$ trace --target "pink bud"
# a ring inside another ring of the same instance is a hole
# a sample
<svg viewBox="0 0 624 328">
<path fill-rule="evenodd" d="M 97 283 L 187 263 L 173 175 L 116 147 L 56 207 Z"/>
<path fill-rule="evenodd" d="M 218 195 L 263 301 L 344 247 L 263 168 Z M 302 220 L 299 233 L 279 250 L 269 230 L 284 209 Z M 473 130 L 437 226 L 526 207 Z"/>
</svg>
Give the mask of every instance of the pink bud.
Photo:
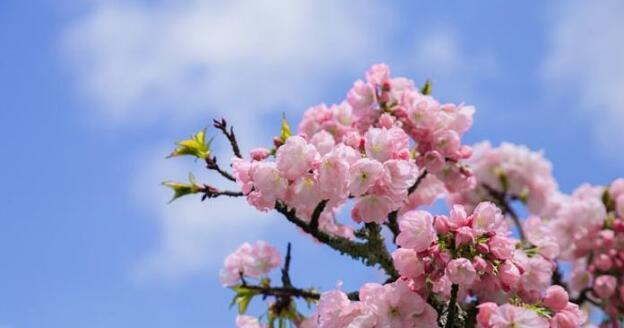
<svg viewBox="0 0 624 328">
<path fill-rule="evenodd" d="M 489 246 L 488 248 L 487 244 L 479 243 L 480 244 L 476 244 L 475 249 L 482 254 L 486 254 L 489 253 Z"/>
<path fill-rule="evenodd" d="M 443 235 L 449 232 L 449 224 L 448 220 L 449 219 L 444 216 L 437 216 L 435 219 L 434 225 L 437 233 L 440 235 Z"/>
<path fill-rule="evenodd" d="M 394 117 L 387 113 L 385 113 L 380 116 L 379 121 L 380 126 L 388 129 L 392 127 L 394 122 Z"/>
<path fill-rule="evenodd" d="M 543 304 L 550 309 L 554 311 L 559 311 L 565 308 L 569 300 L 568 294 L 565 289 L 558 285 L 554 285 L 549 287 L 546 291 L 543 300 Z"/>
<path fill-rule="evenodd" d="M 473 260 L 473 265 L 475 269 L 479 272 L 483 272 L 487 269 L 488 263 L 481 257 L 475 257 Z"/>
<path fill-rule="evenodd" d="M 506 261 L 499 267 L 499 278 L 503 284 L 510 287 L 514 287 L 518 282 L 520 278 L 520 273 L 517 267 L 510 261 Z"/>
<path fill-rule="evenodd" d="M 269 156 L 270 155 L 270 151 L 268 149 L 264 148 L 255 148 L 250 151 L 250 157 L 254 160 L 259 161 L 263 160 Z"/>
<path fill-rule="evenodd" d="M 593 290 L 600 298 L 604 299 L 608 298 L 614 294 L 617 283 L 616 278 L 610 275 L 602 275 L 597 278 L 594 282 Z"/>
<path fill-rule="evenodd" d="M 455 244 L 456 248 L 463 245 L 469 245 L 473 243 L 474 241 L 474 233 L 472 229 L 469 227 L 466 226 L 458 228 L 455 237 Z"/>
<path fill-rule="evenodd" d="M 613 262 L 610 257 L 606 254 L 600 254 L 594 259 L 593 263 L 598 269 L 602 271 L 606 271 L 610 269 L 613 265 Z"/>
</svg>

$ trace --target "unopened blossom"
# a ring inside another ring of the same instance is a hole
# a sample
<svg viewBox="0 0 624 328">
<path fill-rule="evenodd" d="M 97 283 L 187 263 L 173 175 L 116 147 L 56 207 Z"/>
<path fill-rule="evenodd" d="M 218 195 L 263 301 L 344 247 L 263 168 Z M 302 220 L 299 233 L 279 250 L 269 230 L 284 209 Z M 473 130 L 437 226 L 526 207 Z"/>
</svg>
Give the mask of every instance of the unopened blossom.
<svg viewBox="0 0 624 328">
<path fill-rule="evenodd" d="M 547 307 L 554 311 L 558 311 L 563 310 L 567 306 L 569 299 L 568 293 L 566 291 L 562 286 L 555 285 L 546 289 L 543 299 L 543 304 Z"/>
<path fill-rule="evenodd" d="M 601 298 L 606 299 L 613 295 L 617 286 L 617 280 L 614 276 L 608 275 L 601 275 L 595 279 L 593 289 L 596 294 Z"/>
</svg>

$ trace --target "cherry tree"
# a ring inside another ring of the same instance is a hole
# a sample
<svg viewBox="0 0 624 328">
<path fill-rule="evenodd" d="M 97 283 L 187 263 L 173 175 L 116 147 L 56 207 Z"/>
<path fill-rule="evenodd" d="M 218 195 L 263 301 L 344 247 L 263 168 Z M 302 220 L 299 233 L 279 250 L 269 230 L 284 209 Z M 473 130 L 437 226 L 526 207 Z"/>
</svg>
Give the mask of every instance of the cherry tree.
<svg viewBox="0 0 624 328">
<path fill-rule="evenodd" d="M 549 161 L 540 153 L 521 146 L 505 143 L 497 147 L 485 142 L 470 146 L 463 144 L 462 137 L 472 126 L 475 107 L 441 103 L 431 96 L 430 82 L 418 89 L 410 79 L 392 77 L 386 64 L 371 66 L 364 80 L 357 80 L 342 103 L 329 106 L 323 104 L 307 109 L 295 134 L 284 117 L 280 134 L 272 140 L 272 148 L 254 148 L 247 157 L 242 155 L 234 131 L 224 119 L 214 121 L 214 126 L 228 141 L 234 154 L 227 166 L 217 162 L 204 130 L 179 143 L 170 156 L 190 156 L 200 159 L 207 168 L 239 186 L 234 190 L 222 190 L 209 183 L 198 183 L 191 174 L 189 183 L 164 182 L 175 191 L 174 198 L 197 193 L 204 200 L 216 201 L 221 197 L 241 197 L 260 212 L 276 211 L 311 239 L 365 265 L 378 268 L 387 275 L 385 281 L 366 283 L 356 291 L 343 291 L 340 287 L 323 291 L 294 285 L 290 276 L 291 252 L 289 243 L 284 259 L 275 247 L 263 241 L 245 243 L 226 258 L 220 276 L 222 285 L 232 290 L 240 313 L 235 320 L 238 327 L 396 327 L 590 327 L 589 314 L 600 310 L 601 327 L 619 327 L 624 310 L 624 178 L 605 186 L 582 185 L 570 195 L 560 192 Z M 449 207 L 445 215 L 434 215 L 427 210 L 438 199 L 444 199 Z M 247 312 L 250 301 L 264 299 L 267 310 L 254 316 Z M 296 307 L 304 301 L 315 308 L 304 316 Z M 274 270 L 280 270 L 281 282 L 273 282 L 267 275 Z M 339 215 L 346 208 L 350 215 Z"/>
</svg>

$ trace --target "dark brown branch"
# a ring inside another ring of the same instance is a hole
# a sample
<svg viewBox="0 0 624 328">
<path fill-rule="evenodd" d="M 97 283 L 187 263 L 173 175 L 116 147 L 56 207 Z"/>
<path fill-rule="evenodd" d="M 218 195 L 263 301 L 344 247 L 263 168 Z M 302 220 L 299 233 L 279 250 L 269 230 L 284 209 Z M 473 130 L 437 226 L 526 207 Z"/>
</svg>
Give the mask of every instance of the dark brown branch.
<svg viewBox="0 0 624 328">
<path fill-rule="evenodd" d="M 489 194 L 494 200 L 496 204 L 500 206 L 504 214 L 509 215 L 512 219 L 518 231 L 518 233 L 522 242 L 526 242 L 526 237 L 522 225 L 518 216 L 513 209 L 509 203 L 510 198 L 514 198 L 513 196 L 509 196 L 507 193 L 499 191 L 486 184 L 481 185 L 487 190 Z"/>
<path fill-rule="evenodd" d="M 600 303 L 594 300 L 590 297 L 590 294 L 592 294 L 592 289 L 590 288 L 586 288 L 581 291 L 581 292 L 577 298 L 573 299 L 570 300 L 570 302 L 574 303 L 580 306 L 585 302 L 589 302 L 593 305 L 600 307 L 601 305 Z"/>
<path fill-rule="evenodd" d="M 392 212 L 388 215 L 388 219 L 385 225 L 389 228 L 393 235 L 393 243 L 396 243 L 396 239 L 400 231 L 397 218 L 398 216 L 398 210 Z M 416 190 L 420 184 L 428 174 L 428 170 L 423 170 L 417 178 L 414 184 L 408 188 L 408 195 L 412 194 Z"/>
<path fill-rule="evenodd" d="M 328 201 L 329 200 L 323 200 L 316 206 L 314 210 L 311 218 L 310 225 L 311 229 L 316 230 L 318 230 L 319 222 L 320 217 L 325 208 Z"/>
<path fill-rule="evenodd" d="M 223 117 L 220 121 L 215 119 L 213 120 L 213 124 L 215 128 L 221 130 L 228 140 L 231 146 L 233 152 L 236 157 L 242 158 L 242 157 L 236 138 L 234 131 L 233 132 L 233 127 L 230 127 L 229 132 L 228 129 L 227 122 Z"/>
<path fill-rule="evenodd" d="M 262 295 L 266 297 L 270 296 L 279 297 L 284 297 L 286 298 L 293 297 L 316 300 L 320 299 L 320 295 L 321 294 L 292 287 L 277 287 L 251 286 L 249 285 L 244 288 L 255 291 Z"/>
<path fill-rule="evenodd" d="M 448 304 L 448 315 L 447 313 L 445 328 L 453 328 L 455 324 L 457 308 L 457 299 L 459 287 L 457 284 L 453 284 L 451 288 L 451 297 Z"/>
<path fill-rule="evenodd" d="M 218 166 L 216 157 L 212 156 L 209 156 L 206 160 L 206 167 L 211 170 L 217 171 L 220 175 L 231 181 L 235 182 L 236 181 L 234 177 L 231 174 L 224 170 Z"/>
<path fill-rule="evenodd" d="M 343 237 L 330 235 L 318 229 L 313 227 L 308 223 L 297 217 L 294 209 L 288 209 L 287 206 L 280 201 L 277 201 L 275 207 L 276 210 L 285 216 L 287 220 L 294 224 L 305 232 L 311 235 L 319 241 L 338 251 L 342 254 L 361 261 L 369 266 L 379 265 L 393 279 L 398 279 L 398 273 L 394 267 L 392 259 L 384 245 L 383 248 L 379 245 L 379 241 L 375 240 L 374 242 L 369 241 L 365 243 L 355 242 Z M 379 238 L 382 242 L 383 245 L 383 239 Z"/>
<path fill-rule="evenodd" d="M 202 197 L 202 201 L 203 201 L 208 198 L 216 198 L 220 196 L 237 197 L 241 197 L 245 195 L 242 192 L 238 191 L 220 190 L 216 188 L 209 185 L 204 185 L 201 189 L 200 187 L 200 192 L 205 193 Z"/>
<path fill-rule="evenodd" d="M 282 275 L 282 285 L 285 287 L 292 287 L 292 285 L 289 274 L 290 265 L 291 257 L 291 245 L 290 241 L 287 245 L 287 252 L 286 254 L 284 266 L 282 270 L 281 269 Z"/>
<path fill-rule="evenodd" d="M 427 170 L 423 170 L 416 180 L 414 184 L 408 188 L 408 195 L 410 195 L 416 190 L 419 185 L 424 179 L 428 174 L 428 172 Z"/>
</svg>

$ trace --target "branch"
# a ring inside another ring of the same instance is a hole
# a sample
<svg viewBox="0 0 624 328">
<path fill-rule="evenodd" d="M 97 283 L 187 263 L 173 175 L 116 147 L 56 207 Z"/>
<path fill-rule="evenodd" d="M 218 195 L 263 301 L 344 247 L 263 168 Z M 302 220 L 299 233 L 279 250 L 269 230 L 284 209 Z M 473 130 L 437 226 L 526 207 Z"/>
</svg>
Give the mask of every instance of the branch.
<svg viewBox="0 0 624 328">
<path fill-rule="evenodd" d="M 408 195 L 410 195 L 416 190 L 419 185 L 424 179 L 428 174 L 428 172 L 425 168 L 425 170 L 423 170 L 416 180 L 414 184 L 408 188 Z"/>
<path fill-rule="evenodd" d="M 592 299 L 589 294 L 592 293 L 592 289 L 588 287 L 588 288 L 583 289 L 577 298 L 573 299 L 570 300 L 570 302 L 574 303 L 580 306 L 585 302 L 588 302 L 598 307 L 602 307 L 600 303 Z"/>
<path fill-rule="evenodd" d="M 501 208 L 504 214 L 509 215 L 512 219 L 518 231 L 520 238 L 523 243 L 526 242 L 526 237 L 522 227 L 522 225 L 518 216 L 510 205 L 507 193 L 499 191 L 486 184 L 481 185 L 487 190 L 490 195 Z"/>
<path fill-rule="evenodd" d="M 215 129 L 216 128 L 222 131 L 222 132 L 226 137 L 230 143 L 233 152 L 235 156 L 239 157 L 237 158 L 242 158 L 242 156 L 232 127 L 230 127 L 229 132 L 227 128 L 228 128 L 226 120 L 223 117 L 220 121 L 215 119 L 213 121 Z"/>
<path fill-rule="evenodd" d="M 316 206 L 314 210 L 311 218 L 310 225 L 311 229 L 316 230 L 318 230 L 320 216 L 324 210 L 328 201 L 329 200 L 323 200 Z"/>
<path fill-rule="evenodd" d="M 397 219 L 398 214 L 398 210 L 395 210 L 388 215 L 388 220 L 385 224 L 390 230 L 393 235 L 393 243 L 396 243 L 396 239 L 400 231 Z M 414 184 L 408 188 L 408 196 L 412 194 L 428 174 L 428 170 L 423 170 L 417 178 Z"/>
<path fill-rule="evenodd" d="M 220 196 L 237 197 L 241 197 L 245 195 L 242 192 L 238 191 L 220 190 L 216 188 L 209 185 L 205 185 L 199 189 L 199 191 L 204 193 L 201 200 L 203 201 L 208 198 L 216 198 Z"/>
<path fill-rule="evenodd" d="M 207 169 L 214 170 L 227 179 L 231 181 L 235 182 L 236 180 L 232 175 L 218 166 L 216 157 L 212 156 L 210 156 L 206 158 Z"/>
<path fill-rule="evenodd" d="M 291 257 L 291 244 L 290 241 L 287 245 L 287 252 L 286 254 L 284 268 L 281 270 L 282 274 L 282 285 L 285 287 L 292 287 L 292 284 L 290 279 L 289 272 Z"/>
<path fill-rule="evenodd" d="M 453 284 L 451 288 L 451 297 L 449 301 L 448 308 L 447 320 L 446 321 L 445 328 L 450 328 L 454 327 L 455 323 L 456 315 L 456 310 L 457 298 L 459 287 L 457 284 Z"/>
<path fill-rule="evenodd" d="M 289 209 L 283 202 L 279 201 L 275 205 L 275 209 L 286 217 L 286 219 L 294 224 L 305 232 L 311 235 L 319 241 L 338 251 L 343 255 L 347 255 L 354 259 L 360 260 L 369 266 L 373 266 L 377 265 L 381 266 L 384 270 L 391 278 L 396 280 L 399 275 L 394 267 L 392 259 L 385 248 L 379 247 L 378 241 L 373 242 L 369 241 L 365 243 L 355 242 L 343 237 L 330 235 L 322 231 L 297 217 L 294 209 Z M 384 240 L 379 237 L 382 242 Z"/>
</svg>

